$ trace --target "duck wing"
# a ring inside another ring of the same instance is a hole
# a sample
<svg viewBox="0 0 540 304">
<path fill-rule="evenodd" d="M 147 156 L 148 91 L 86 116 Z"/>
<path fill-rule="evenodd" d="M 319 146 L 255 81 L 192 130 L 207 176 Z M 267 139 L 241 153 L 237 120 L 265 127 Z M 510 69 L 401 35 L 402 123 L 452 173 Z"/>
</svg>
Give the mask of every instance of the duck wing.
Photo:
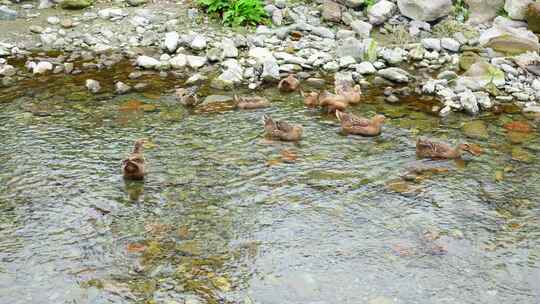
<svg viewBox="0 0 540 304">
<path fill-rule="evenodd" d="M 284 121 L 279 121 L 275 123 L 277 124 L 276 125 L 277 129 L 283 132 L 291 132 L 293 129 L 293 125 L 290 124 Z"/>
</svg>

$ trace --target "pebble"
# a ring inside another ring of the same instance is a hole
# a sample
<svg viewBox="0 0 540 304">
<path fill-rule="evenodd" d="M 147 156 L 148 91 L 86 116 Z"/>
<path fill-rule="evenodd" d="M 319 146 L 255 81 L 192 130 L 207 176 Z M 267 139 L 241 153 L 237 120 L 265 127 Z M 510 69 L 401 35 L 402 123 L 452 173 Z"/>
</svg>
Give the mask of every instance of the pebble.
<svg viewBox="0 0 540 304">
<path fill-rule="evenodd" d="M 101 89 L 100 83 L 98 81 L 91 79 L 87 79 L 85 83 L 86 87 L 90 92 L 94 94 L 99 92 Z"/>
</svg>

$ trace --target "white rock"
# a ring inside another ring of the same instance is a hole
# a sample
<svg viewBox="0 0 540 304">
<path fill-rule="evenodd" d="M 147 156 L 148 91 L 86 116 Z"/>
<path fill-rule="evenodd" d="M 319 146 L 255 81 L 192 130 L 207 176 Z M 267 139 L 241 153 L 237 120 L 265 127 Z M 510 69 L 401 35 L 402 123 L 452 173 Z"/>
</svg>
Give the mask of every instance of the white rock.
<svg viewBox="0 0 540 304">
<path fill-rule="evenodd" d="M 47 22 L 52 25 L 55 25 L 60 23 L 60 19 L 58 17 L 54 16 L 51 16 L 47 18 Z"/>
<path fill-rule="evenodd" d="M 478 114 L 479 110 L 479 109 L 476 97 L 470 90 L 467 90 L 457 95 L 464 110 L 468 113 L 472 115 L 474 115 Z"/>
<path fill-rule="evenodd" d="M 16 70 L 12 65 L 6 64 L 1 66 L 0 67 L 0 75 L 3 76 L 11 76 L 15 75 L 16 71 Z"/>
<path fill-rule="evenodd" d="M 196 35 L 193 39 L 190 44 L 190 47 L 195 50 L 202 50 L 206 48 L 207 44 L 207 38 L 202 35 Z"/>
<path fill-rule="evenodd" d="M 488 93 L 484 92 L 474 92 L 473 94 L 475 95 L 477 103 L 484 109 L 489 109 L 493 106 L 493 102 L 492 102 L 490 97 Z"/>
<path fill-rule="evenodd" d="M 174 69 L 181 69 L 187 66 L 187 56 L 183 54 L 179 54 L 169 60 L 169 65 Z"/>
<path fill-rule="evenodd" d="M 384 78 L 395 82 L 404 83 L 408 82 L 411 77 L 409 73 L 402 69 L 393 67 L 388 68 L 379 70 L 377 74 L 380 76 Z"/>
<path fill-rule="evenodd" d="M 441 39 L 441 47 L 445 49 L 454 52 L 458 52 L 460 48 L 460 43 L 456 40 L 452 38 L 445 38 Z"/>
<path fill-rule="evenodd" d="M 357 33 L 359 37 L 364 38 L 368 38 L 373 27 L 371 24 L 360 20 L 354 20 L 351 24 L 351 29 L 352 27 L 353 31 Z M 338 31 L 338 39 L 340 33 Z"/>
<path fill-rule="evenodd" d="M 532 0 L 506 0 L 505 3 L 504 8 L 510 18 L 517 20 L 523 20 L 525 19 L 525 15 L 527 8 L 530 3 L 535 2 Z"/>
<path fill-rule="evenodd" d="M 397 0 L 398 7 L 402 15 L 403 15 L 414 20 L 427 21 L 433 21 L 442 17 L 447 16 L 451 12 L 452 8 L 452 0 Z"/>
<path fill-rule="evenodd" d="M 360 74 L 364 75 L 369 74 L 373 74 L 377 71 L 376 70 L 372 63 L 367 61 L 363 62 L 359 63 L 361 64 L 356 65 L 356 71 Z"/>
<path fill-rule="evenodd" d="M 351 56 L 347 56 L 339 58 L 339 64 L 340 68 L 345 68 L 356 63 L 356 60 Z"/>
<path fill-rule="evenodd" d="M 237 48 L 235 45 L 234 41 L 228 38 L 223 38 L 221 42 L 221 47 L 223 51 L 223 54 L 225 58 L 237 58 L 239 53 Z"/>
<path fill-rule="evenodd" d="M 49 62 L 45 61 L 42 61 L 38 63 L 33 70 L 33 74 L 43 74 L 47 72 L 48 71 L 52 71 L 53 69 L 53 64 Z"/>
<path fill-rule="evenodd" d="M 256 59 L 257 63 L 261 64 L 270 57 L 274 59 L 274 57 L 271 51 L 266 48 L 256 47 L 250 49 L 248 55 Z"/>
<path fill-rule="evenodd" d="M 99 92 L 101 88 L 100 84 L 98 81 L 91 79 L 87 79 L 85 85 L 86 83 L 86 87 L 91 93 L 95 93 L 94 94 Z"/>
<path fill-rule="evenodd" d="M 421 43 L 424 48 L 430 50 L 434 50 L 438 51 L 441 50 L 441 41 L 440 39 L 432 38 L 426 38 L 421 40 Z"/>
<path fill-rule="evenodd" d="M 151 69 L 156 68 L 160 65 L 160 61 L 157 60 L 157 59 L 147 56 L 141 55 L 143 56 L 139 56 L 136 60 L 136 65 L 142 67 L 146 69 Z"/>
<path fill-rule="evenodd" d="M 124 94 L 128 93 L 131 89 L 132 88 L 128 85 L 120 81 L 115 83 L 115 90 L 116 94 Z"/>
<path fill-rule="evenodd" d="M 263 63 L 263 71 L 261 75 L 261 78 L 266 81 L 278 81 L 280 78 L 279 69 L 280 71 L 279 66 L 275 58 L 273 57 L 268 57 Z"/>
<path fill-rule="evenodd" d="M 384 23 L 387 20 L 393 15 L 396 8 L 395 4 L 389 1 L 385 0 L 381 0 L 372 6 L 367 10 L 369 22 L 372 24 L 377 25 Z"/>
<path fill-rule="evenodd" d="M 202 56 L 194 56 L 190 55 L 188 56 L 187 57 L 187 62 L 190 67 L 194 69 L 197 69 L 203 66 L 207 63 L 207 58 Z"/>
<path fill-rule="evenodd" d="M 172 32 L 168 32 L 165 34 L 164 43 L 165 49 L 170 53 L 174 53 L 176 50 L 178 46 L 179 40 L 179 35 L 177 32 L 173 31 Z"/>
</svg>

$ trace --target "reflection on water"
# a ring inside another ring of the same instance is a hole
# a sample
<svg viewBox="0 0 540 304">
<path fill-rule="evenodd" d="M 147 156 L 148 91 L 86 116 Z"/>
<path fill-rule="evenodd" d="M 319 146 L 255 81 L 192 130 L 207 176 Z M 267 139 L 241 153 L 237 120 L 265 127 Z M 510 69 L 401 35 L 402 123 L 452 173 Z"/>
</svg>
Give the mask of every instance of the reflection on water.
<svg viewBox="0 0 540 304">
<path fill-rule="evenodd" d="M 341 136 L 336 119 L 303 107 L 299 95 L 280 96 L 271 88 L 263 93 L 274 101 L 271 108 L 253 111 L 234 111 L 221 104 L 190 112 L 174 104 L 166 89 L 116 98 L 106 94 L 95 99 L 80 91 L 84 83 L 78 78 L 52 82 L 49 92 L 38 86 L 30 96 L 22 96 L 0 105 L 0 133 L 3 139 L 0 151 L 0 298 L 2 303 L 237 303 L 536 303 L 540 298 L 540 228 L 539 211 L 540 143 L 535 118 L 513 113 L 490 113 L 475 119 L 483 126 L 474 130 L 461 125 L 473 119 L 456 115 L 443 120 L 431 115 L 425 101 L 411 99 L 400 105 L 387 105 L 370 96 L 352 111 L 368 115 L 381 112 L 391 119 L 379 138 Z M 466 140 L 482 147 L 483 155 L 460 162 L 416 160 L 414 153 L 415 138 L 420 135 L 458 143 Z M 305 139 L 297 144 L 273 142 L 261 138 L 261 118 L 263 113 L 305 125 Z M 120 175 L 120 160 L 130 151 L 134 140 L 143 137 L 152 140 L 145 153 L 150 168 L 146 182 L 125 182 Z M 525 122 L 534 128 L 525 131 L 522 124 L 507 125 L 516 121 Z M 167 79 L 154 85 L 167 87 Z"/>
</svg>

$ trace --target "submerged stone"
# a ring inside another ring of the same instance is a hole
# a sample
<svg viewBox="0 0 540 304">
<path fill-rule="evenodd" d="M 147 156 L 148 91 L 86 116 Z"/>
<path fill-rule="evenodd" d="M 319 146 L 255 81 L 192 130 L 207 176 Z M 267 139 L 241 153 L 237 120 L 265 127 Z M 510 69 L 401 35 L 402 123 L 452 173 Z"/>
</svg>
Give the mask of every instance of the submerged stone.
<svg viewBox="0 0 540 304">
<path fill-rule="evenodd" d="M 488 131 L 486 126 L 484 122 L 480 120 L 473 120 L 475 121 L 468 122 L 463 125 L 463 131 L 466 136 L 470 138 L 479 139 L 487 139 L 488 137 Z"/>
<path fill-rule="evenodd" d="M 62 9 L 74 10 L 83 9 L 92 5 L 93 4 L 93 0 L 63 0 L 60 5 Z"/>
</svg>

